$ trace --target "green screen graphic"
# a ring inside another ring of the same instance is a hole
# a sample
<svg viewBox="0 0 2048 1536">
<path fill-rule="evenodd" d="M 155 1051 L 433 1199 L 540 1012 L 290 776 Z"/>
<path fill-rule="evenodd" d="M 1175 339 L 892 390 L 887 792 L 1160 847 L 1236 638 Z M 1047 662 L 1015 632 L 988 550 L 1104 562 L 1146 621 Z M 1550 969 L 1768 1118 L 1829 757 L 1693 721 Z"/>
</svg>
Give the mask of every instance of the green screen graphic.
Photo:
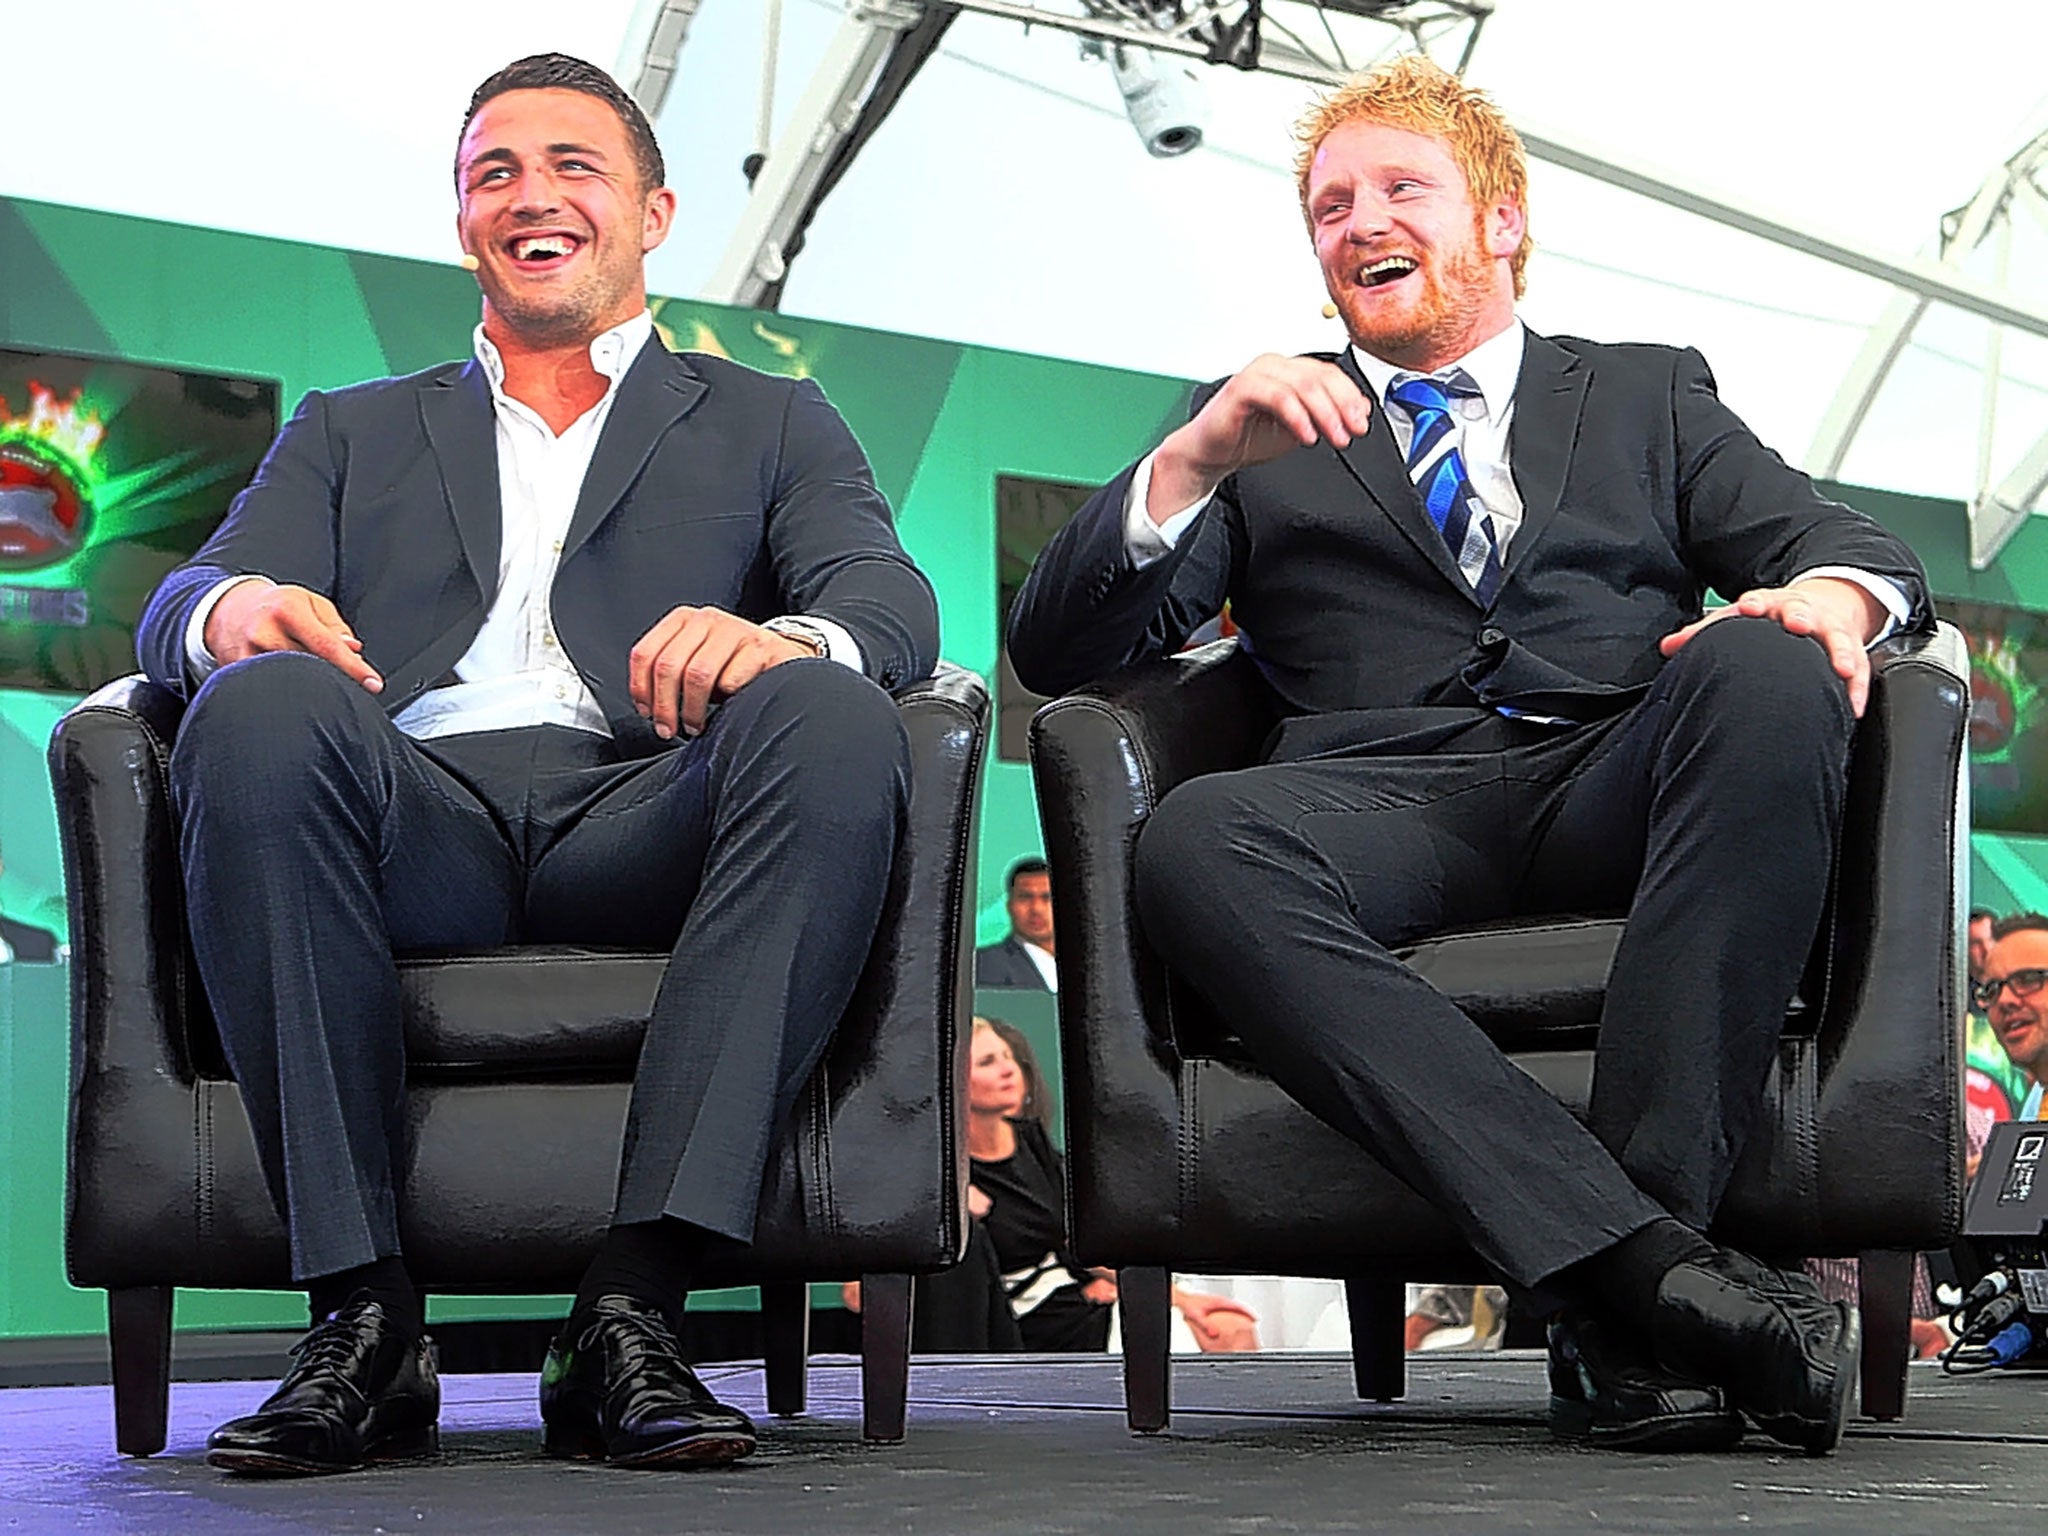
<svg viewBox="0 0 2048 1536">
<path fill-rule="evenodd" d="M 145 601 L 163 575 L 195 551 L 218 522 L 229 499 L 250 477 L 278 427 L 276 381 L 240 378 L 0 347 L 0 687 L 85 692 L 134 669 L 134 628 Z"/>
</svg>

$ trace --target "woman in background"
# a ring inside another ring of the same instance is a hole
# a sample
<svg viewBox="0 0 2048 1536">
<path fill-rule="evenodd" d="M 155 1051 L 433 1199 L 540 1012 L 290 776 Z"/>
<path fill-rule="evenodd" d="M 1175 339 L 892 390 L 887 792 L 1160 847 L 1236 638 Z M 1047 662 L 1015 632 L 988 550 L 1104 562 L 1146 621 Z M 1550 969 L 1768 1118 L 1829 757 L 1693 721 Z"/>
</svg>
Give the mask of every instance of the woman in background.
<svg viewBox="0 0 2048 1536">
<path fill-rule="evenodd" d="M 1112 1272 L 1087 1269 L 1071 1259 L 1066 1239 L 1064 1166 L 1049 1137 L 1050 1093 L 1026 1037 L 1006 1021 L 976 1017 L 970 1048 L 967 1137 L 971 1164 L 968 1204 L 971 1220 L 968 1253 L 960 1266 L 917 1281 L 912 1345 L 921 1353 L 1028 1351 L 1033 1353 L 1096 1352 L 1107 1348 L 1117 1290 Z M 1256 1324 L 1249 1310 L 1232 1300 L 1173 1288 L 1173 1302 L 1203 1351 L 1257 1349 Z M 858 1284 L 844 1287 L 847 1306 L 858 1311 Z"/>
</svg>

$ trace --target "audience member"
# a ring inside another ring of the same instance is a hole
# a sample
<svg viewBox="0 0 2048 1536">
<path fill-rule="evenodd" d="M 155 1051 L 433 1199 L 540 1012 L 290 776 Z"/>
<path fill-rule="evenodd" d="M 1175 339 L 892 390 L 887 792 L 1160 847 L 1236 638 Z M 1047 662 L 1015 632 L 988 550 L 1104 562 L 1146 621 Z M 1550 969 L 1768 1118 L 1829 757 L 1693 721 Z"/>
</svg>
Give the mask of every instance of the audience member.
<svg viewBox="0 0 2048 1536">
<path fill-rule="evenodd" d="M 1985 959 L 1994 940 L 1996 914 L 1982 907 L 1971 910 L 1968 926 L 1968 956 L 1969 982 L 1966 992 L 1965 1033 L 1965 1069 L 1966 1173 L 1972 1179 L 1992 1124 L 2012 1118 L 2032 1086 L 2026 1074 L 2008 1057 L 1975 993 L 1983 978 Z"/>
<path fill-rule="evenodd" d="M 1974 985 L 1974 1001 L 1985 1011 L 2007 1057 L 2030 1083 L 2016 1119 L 2041 1119 L 2044 1073 L 2048 1073 L 2048 995 L 2042 992 L 2048 980 L 2048 916 L 2028 912 L 2000 920 L 1994 930 L 1994 942 L 1986 958 L 1983 977 Z"/>
<path fill-rule="evenodd" d="M 1007 873 L 1006 908 L 1012 931 L 1001 941 L 977 949 L 975 957 L 975 986 L 1057 991 L 1058 984 L 1054 956 L 1054 931 L 1049 869 L 1044 858 L 1029 857 L 1018 860 Z"/>
<path fill-rule="evenodd" d="M 59 958 L 60 945 L 56 934 L 50 930 L 0 915 L 0 962 L 53 963 Z"/>
<path fill-rule="evenodd" d="M 968 1255 L 961 1265 L 919 1282 L 912 1343 L 922 1352 L 1017 1348 L 1043 1353 L 1100 1351 L 1108 1347 L 1117 1293 L 1113 1272 L 1084 1267 L 1071 1257 L 1065 1234 L 1065 1167 L 1049 1136 L 1049 1089 L 1026 1037 L 1007 1021 L 976 1017 L 971 1045 L 967 1124 L 971 1167 L 968 1200 L 972 1229 Z M 1256 1320 L 1247 1308 L 1227 1298 L 1173 1287 L 1172 1304 L 1203 1351 L 1256 1350 Z M 989 1322 L 991 1271 L 980 1250 L 985 1243 L 994 1260 L 993 1284 L 1015 1321 L 1016 1343 L 1006 1345 L 1002 1325 Z M 847 1306 L 859 1310 L 859 1286 L 842 1287 Z"/>
<path fill-rule="evenodd" d="M 1977 907 L 1970 910 L 1967 926 L 1967 962 L 1969 978 L 1973 984 L 1983 978 L 1985 961 L 1994 939 L 1997 914 L 1988 908 Z M 1972 995 L 1968 1005 L 1974 1011 L 1980 1012 Z"/>
</svg>

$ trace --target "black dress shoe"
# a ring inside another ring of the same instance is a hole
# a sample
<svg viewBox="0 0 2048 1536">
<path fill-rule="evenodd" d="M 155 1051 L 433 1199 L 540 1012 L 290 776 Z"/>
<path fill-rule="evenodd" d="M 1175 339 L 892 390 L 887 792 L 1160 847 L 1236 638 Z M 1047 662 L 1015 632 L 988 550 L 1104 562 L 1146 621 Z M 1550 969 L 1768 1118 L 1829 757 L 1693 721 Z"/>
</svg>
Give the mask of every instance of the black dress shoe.
<svg viewBox="0 0 2048 1536">
<path fill-rule="evenodd" d="M 351 1471 L 371 1462 L 425 1457 L 437 1453 L 440 1391 L 432 1342 L 424 1335 L 414 1336 L 394 1326 L 381 1303 L 357 1299 L 316 1326 L 293 1348 L 294 1364 L 277 1389 L 255 1413 L 225 1423 L 208 1438 L 207 1463 L 242 1475 L 295 1476 Z"/>
<path fill-rule="evenodd" d="M 722 1465 L 751 1453 L 756 1443 L 754 1425 L 743 1413 L 717 1401 L 686 1363 L 677 1338 L 660 1310 L 626 1296 L 601 1296 L 586 1313 L 572 1316 L 563 1333 L 551 1344 L 541 1377 L 540 1408 L 545 1427 L 544 1445 L 549 1454 L 578 1459 L 597 1459 L 632 1467 Z"/>
<path fill-rule="evenodd" d="M 1549 1429 L 1555 1439 L 1601 1447 L 1667 1453 L 1731 1449 L 1744 1434 L 1744 1421 L 1720 1388 L 1674 1374 L 1581 1311 L 1568 1311 L 1551 1324 L 1548 1341 Z"/>
<path fill-rule="evenodd" d="M 1671 1369 L 1716 1382 L 1727 1389 L 1729 1399 L 1771 1437 L 1818 1455 L 1832 1450 L 1840 1440 L 1860 1354 L 1860 1321 L 1847 1304 L 1827 1302 L 1806 1276 L 1778 1271 L 1725 1248 L 1674 1267 L 1659 1284 L 1654 1329 L 1657 1359 Z"/>
</svg>

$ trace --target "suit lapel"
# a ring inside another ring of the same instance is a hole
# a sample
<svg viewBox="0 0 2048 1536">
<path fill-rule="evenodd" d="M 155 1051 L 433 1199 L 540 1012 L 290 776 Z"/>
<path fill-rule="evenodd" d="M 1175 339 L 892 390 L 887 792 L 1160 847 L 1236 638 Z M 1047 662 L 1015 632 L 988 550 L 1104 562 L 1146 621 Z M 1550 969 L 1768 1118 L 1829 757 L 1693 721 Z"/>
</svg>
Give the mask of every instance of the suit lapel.
<svg viewBox="0 0 2048 1536">
<path fill-rule="evenodd" d="M 1372 391 L 1348 346 L 1338 356 L 1338 364 L 1373 401 L 1372 421 L 1367 433 L 1339 452 L 1339 457 L 1371 498 L 1393 523 L 1461 594 L 1476 604 L 1477 599 L 1420 499 L 1397 444 L 1385 406 Z"/>
<path fill-rule="evenodd" d="M 1531 332 L 1526 337 L 1524 357 L 1516 391 L 1515 414 L 1509 437 L 1509 463 L 1523 506 L 1523 520 L 1511 543 L 1503 580 L 1512 580 L 1538 538 L 1556 515 L 1579 428 L 1590 373 L 1578 356 Z"/>
<path fill-rule="evenodd" d="M 494 417 L 489 387 L 480 364 L 473 359 L 460 370 L 440 375 L 421 393 L 422 423 L 434 454 L 464 553 L 478 583 L 486 612 L 495 597 L 499 573 L 501 514 Z"/>
<path fill-rule="evenodd" d="M 708 388 L 684 359 L 668 351 L 657 336 L 651 337 L 621 383 L 584 478 L 565 541 L 563 560 L 567 559 L 614 510 L 643 469 L 664 434 L 699 402 Z"/>
</svg>

